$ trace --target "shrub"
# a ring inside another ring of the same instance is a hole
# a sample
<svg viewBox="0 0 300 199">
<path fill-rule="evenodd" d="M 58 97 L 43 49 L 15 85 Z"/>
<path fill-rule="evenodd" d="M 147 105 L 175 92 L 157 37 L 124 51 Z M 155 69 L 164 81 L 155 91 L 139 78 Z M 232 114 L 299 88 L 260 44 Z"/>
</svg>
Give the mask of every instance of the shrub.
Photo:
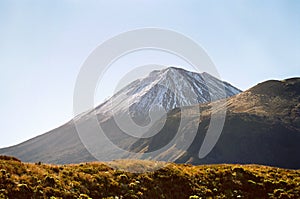
<svg viewBox="0 0 300 199">
<path fill-rule="evenodd" d="M 193 196 L 189 196 L 189 199 L 199 199 L 200 197 L 196 195 L 191 195 Z"/>
</svg>

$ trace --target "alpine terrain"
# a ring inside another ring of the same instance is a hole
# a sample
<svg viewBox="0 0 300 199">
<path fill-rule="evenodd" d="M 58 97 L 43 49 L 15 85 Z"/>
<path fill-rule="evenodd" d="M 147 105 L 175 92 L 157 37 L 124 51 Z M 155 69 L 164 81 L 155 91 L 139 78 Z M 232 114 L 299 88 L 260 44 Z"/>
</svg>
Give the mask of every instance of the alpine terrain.
<svg viewBox="0 0 300 199">
<path fill-rule="evenodd" d="M 176 162 L 181 163 L 204 164 L 230 163 L 257 164 L 296 169 L 300 169 L 300 155 L 299 157 L 300 146 L 300 78 L 293 78 L 280 81 L 272 80 L 261 83 L 248 90 L 241 93 L 230 98 L 224 103 L 219 101 L 186 107 L 187 111 L 190 113 L 187 120 L 189 123 L 181 131 L 182 136 L 188 134 L 194 125 L 198 125 L 198 132 L 193 142 L 189 148 Z M 220 104 L 219 109 L 227 108 L 227 113 L 224 127 L 221 135 L 216 145 L 210 153 L 205 158 L 199 159 L 198 154 L 211 120 L 211 107 L 216 104 Z M 162 129 L 160 133 L 148 140 L 140 140 L 132 146 L 132 150 L 146 152 L 161 147 L 161 143 L 170 140 L 174 133 L 178 131 L 178 126 L 173 124 L 179 121 L 181 109 L 174 109 L 169 113 L 166 124 L 169 128 Z M 172 156 L 172 154 L 178 152 L 168 150 L 160 156 Z M 199 108 L 201 111 L 201 117 L 194 117 L 195 113 Z"/>
<path fill-rule="evenodd" d="M 142 134 L 147 135 L 154 129 L 162 129 L 162 132 L 173 127 L 171 126 L 158 125 L 162 120 L 160 119 L 161 113 L 170 111 L 176 108 L 198 104 L 208 103 L 235 95 L 241 92 L 241 91 L 228 83 L 220 80 L 206 73 L 197 73 L 174 67 L 170 67 L 165 69 L 151 72 L 147 77 L 139 79 L 126 86 L 105 102 L 94 109 L 77 116 L 72 120 L 58 128 L 15 146 L 0 149 L 0 154 L 10 155 L 14 156 L 26 162 L 64 163 L 74 163 L 90 161 L 94 161 L 96 159 L 88 152 L 93 151 L 98 160 L 109 160 L 116 157 L 117 151 L 111 147 L 111 142 L 123 149 L 134 151 L 134 145 L 142 140 L 147 142 L 152 140 L 149 138 L 135 138 Z M 149 126 L 150 130 L 145 132 L 134 129 L 131 136 L 124 133 L 119 127 L 118 119 L 126 125 L 128 118 L 132 120 L 139 126 Z M 98 122 L 101 126 L 106 135 L 102 137 L 98 137 Z M 89 141 L 89 151 L 86 149 L 86 143 L 82 144 L 81 138 Z M 78 136 L 78 129 L 81 134 Z M 99 121 L 95 122 L 95 117 Z M 108 137 L 111 141 L 106 141 Z M 162 134 L 158 133 L 156 136 Z"/>
</svg>

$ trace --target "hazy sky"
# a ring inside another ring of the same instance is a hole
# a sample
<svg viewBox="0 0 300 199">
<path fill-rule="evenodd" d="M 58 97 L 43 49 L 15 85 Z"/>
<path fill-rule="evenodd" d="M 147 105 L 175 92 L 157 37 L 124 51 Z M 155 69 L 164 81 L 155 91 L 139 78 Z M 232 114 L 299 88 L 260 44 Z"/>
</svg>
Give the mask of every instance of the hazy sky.
<svg viewBox="0 0 300 199">
<path fill-rule="evenodd" d="M 146 27 L 154 27 L 170 29 L 190 37 L 205 49 L 216 65 L 222 79 L 231 83 L 237 87 L 244 90 L 258 83 L 268 79 L 282 79 L 296 76 L 300 76 L 300 1 L 284 0 L 280 1 L 270 0 L 203 1 L 197 0 L 191 1 L 133 0 L 103 1 L 75 0 L 23 1 L 1 0 L 0 5 L 0 88 L 1 104 L 0 147 L 13 145 L 59 126 L 73 117 L 73 93 L 75 81 L 81 66 L 89 54 L 100 44 L 106 40 L 118 34 L 129 30 Z M 125 68 L 137 64 L 155 62 L 171 65 L 184 65 L 185 63 L 172 56 L 149 51 L 147 55 L 138 53 L 122 60 L 114 67 L 121 66 Z M 122 76 L 124 71 L 115 69 L 108 77 L 112 83 L 111 85 L 102 84 L 103 90 L 98 89 L 95 100 L 99 103 L 108 95 L 112 85 Z"/>
</svg>

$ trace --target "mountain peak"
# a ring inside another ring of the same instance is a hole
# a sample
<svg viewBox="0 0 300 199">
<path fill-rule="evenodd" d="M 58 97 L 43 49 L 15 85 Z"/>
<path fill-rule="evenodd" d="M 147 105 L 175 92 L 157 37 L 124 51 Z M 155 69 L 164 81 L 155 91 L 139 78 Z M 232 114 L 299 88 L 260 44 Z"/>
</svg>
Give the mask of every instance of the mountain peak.
<svg viewBox="0 0 300 199">
<path fill-rule="evenodd" d="M 228 83 L 222 81 L 210 75 L 187 71 L 181 68 L 173 67 L 169 67 L 161 70 L 154 70 L 147 76 L 133 82 L 126 86 L 108 100 L 114 103 L 105 103 L 104 105 L 100 105 L 97 111 L 98 113 L 102 113 L 112 109 L 115 111 L 125 112 L 125 110 L 131 110 L 132 115 L 137 115 L 141 118 L 147 117 L 148 113 L 152 107 L 158 106 L 163 107 L 166 111 L 170 111 L 171 109 L 183 106 L 187 106 L 200 103 L 204 103 L 224 98 L 224 88 L 227 97 L 240 93 L 241 91 Z"/>
<path fill-rule="evenodd" d="M 190 72 L 186 70 L 178 67 L 170 66 L 171 67 L 167 67 L 160 70 L 153 70 L 153 71 L 149 73 L 149 76 L 159 75 L 168 74 L 174 72 Z"/>
<path fill-rule="evenodd" d="M 151 125 L 151 129 L 145 134 L 138 130 L 134 132 L 127 131 L 131 136 L 123 133 L 115 119 L 114 115 L 122 115 L 129 116 L 138 124 L 149 124 L 149 109 L 159 105 L 167 111 L 179 106 L 197 104 L 197 105 L 185 107 L 189 113 L 185 118 L 190 123 L 179 130 L 181 135 L 170 149 L 152 157 L 157 160 L 163 158 L 167 161 L 173 161 L 173 157 L 179 157 L 177 153 L 179 144 L 190 134 L 192 128 L 199 128 L 193 142 L 184 154 L 176 162 L 199 164 L 228 163 L 245 163 L 264 164 L 289 168 L 300 168 L 300 159 L 295 156 L 299 150 L 300 133 L 299 78 L 277 81 L 273 80 L 262 83 L 242 93 L 228 99 L 226 103 L 221 102 L 213 102 L 226 106 L 226 119 L 222 133 L 215 147 L 205 159 L 198 159 L 199 149 L 204 141 L 204 137 L 211 122 L 211 103 L 205 103 L 212 101 L 211 95 L 219 96 L 221 87 L 225 88 L 228 97 L 241 92 L 236 88 L 206 73 L 196 73 L 172 67 L 166 69 L 154 71 L 144 78 L 140 78 L 126 86 L 107 101 L 90 112 L 85 113 L 60 127 L 42 135 L 15 146 L 0 150 L 0 154 L 13 155 L 24 161 L 31 162 L 43 162 L 64 164 L 91 161 L 100 160 L 104 161 L 122 158 L 129 156 L 115 157 L 120 152 L 114 145 L 126 150 L 143 153 L 160 148 L 178 131 L 178 124 L 182 116 L 179 109 L 168 112 L 164 126 L 161 130 L 156 131 L 164 121 L 158 120 Z M 197 117 L 192 113 L 197 110 L 201 110 L 201 117 Z M 83 138 L 92 141 L 90 145 L 83 144 Z M 134 135 L 146 135 L 149 131 L 152 137 L 147 138 Z M 99 123 L 105 134 L 99 135 Z M 99 122 L 94 122 L 95 113 Z M 76 127 L 74 123 L 79 124 L 81 131 Z M 96 153 L 91 156 L 91 151 Z M 277 92 L 281 95 L 273 95 Z M 159 132 L 153 136 L 153 132 Z"/>
<path fill-rule="evenodd" d="M 190 72 L 186 70 L 185 69 L 173 66 L 170 66 L 166 68 L 161 71 L 179 71 Z"/>
<path fill-rule="evenodd" d="M 108 160 L 115 159 L 116 150 L 112 143 L 107 141 L 107 137 L 123 149 L 125 149 L 135 143 L 140 135 L 144 135 L 143 127 L 150 126 L 154 133 L 162 126 L 157 127 L 155 122 L 160 122 L 164 113 L 179 107 L 205 103 L 240 93 L 240 90 L 216 78 L 203 78 L 202 74 L 188 71 L 174 67 L 169 67 L 161 70 L 153 71 L 147 76 L 134 81 L 129 84 L 120 90 L 109 99 L 94 109 L 78 116 L 68 123 L 42 136 L 33 139 L 24 144 L 1 151 L 14 154 L 23 160 L 30 161 L 37 161 L 61 163 L 82 161 L 82 159 L 94 161 L 88 152 L 86 146 L 90 146 L 92 151 L 97 153 L 96 158 L 104 160 Z M 133 120 L 136 125 L 131 128 L 129 119 Z M 87 139 L 89 144 L 82 145 L 83 139 Z M 99 123 L 105 134 L 99 133 Z M 122 126 L 126 129 L 129 124 L 129 131 L 123 131 Z M 123 132 L 131 132 L 131 136 Z M 224 96 L 224 89 L 225 87 L 226 96 Z M 78 155 L 79 150 L 82 155 Z M 97 118 L 95 122 L 95 114 Z M 27 146 L 31 146 L 25 150 Z M 119 126 L 120 122 L 123 124 Z M 32 144 L 33 142 L 38 144 Z"/>
</svg>

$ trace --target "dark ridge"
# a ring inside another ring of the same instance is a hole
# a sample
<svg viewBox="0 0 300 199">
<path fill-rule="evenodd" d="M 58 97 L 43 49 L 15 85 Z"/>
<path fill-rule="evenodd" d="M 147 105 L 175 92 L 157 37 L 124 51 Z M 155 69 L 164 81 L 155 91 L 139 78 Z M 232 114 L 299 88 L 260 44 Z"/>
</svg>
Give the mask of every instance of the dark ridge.
<svg viewBox="0 0 300 199">
<path fill-rule="evenodd" d="M 251 92 L 255 94 L 260 94 L 272 96 L 282 96 L 286 95 L 286 97 L 297 96 L 299 96 L 300 94 L 300 78 L 292 78 L 281 81 L 277 80 L 270 80 L 259 84 L 248 90 Z"/>
</svg>

